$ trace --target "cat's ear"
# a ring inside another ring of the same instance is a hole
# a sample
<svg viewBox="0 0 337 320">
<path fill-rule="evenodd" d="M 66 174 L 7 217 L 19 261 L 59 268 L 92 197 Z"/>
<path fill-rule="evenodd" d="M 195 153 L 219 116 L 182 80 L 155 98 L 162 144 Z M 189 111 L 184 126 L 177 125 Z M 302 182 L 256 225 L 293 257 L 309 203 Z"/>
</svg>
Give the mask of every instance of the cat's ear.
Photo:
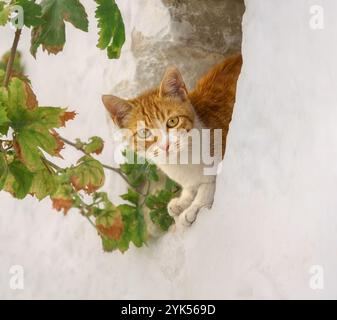
<svg viewBox="0 0 337 320">
<path fill-rule="evenodd" d="M 102 95 L 102 101 L 104 105 L 110 114 L 111 117 L 117 126 L 122 127 L 125 122 L 126 117 L 131 110 L 132 108 L 131 104 L 127 101 L 118 97 L 111 95 Z"/>
<path fill-rule="evenodd" d="M 179 71 L 176 67 L 172 66 L 167 69 L 165 73 L 160 86 L 159 95 L 162 97 L 166 97 L 177 98 L 183 101 L 187 100 L 187 90 L 185 84 L 181 75 Z"/>
</svg>

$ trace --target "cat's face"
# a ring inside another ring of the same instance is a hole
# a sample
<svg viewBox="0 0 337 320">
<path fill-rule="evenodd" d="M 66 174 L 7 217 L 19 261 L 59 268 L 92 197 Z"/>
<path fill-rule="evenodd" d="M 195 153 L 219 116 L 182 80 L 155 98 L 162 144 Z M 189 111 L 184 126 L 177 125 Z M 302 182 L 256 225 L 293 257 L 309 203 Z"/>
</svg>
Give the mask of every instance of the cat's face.
<svg viewBox="0 0 337 320">
<path fill-rule="evenodd" d="M 154 161 L 168 157 L 177 154 L 185 148 L 188 148 L 188 132 L 194 127 L 195 119 L 195 114 L 192 106 L 188 98 L 186 87 L 179 71 L 175 68 L 171 66 L 166 72 L 160 85 L 159 89 L 146 92 L 134 99 L 126 100 L 110 95 L 104 95 L 102 99 L 105 106 L 109 112 L 115 124 L 124 129 L 129 129 L 124 131 L 130 147 L 139 153 Z"/>
</svg>

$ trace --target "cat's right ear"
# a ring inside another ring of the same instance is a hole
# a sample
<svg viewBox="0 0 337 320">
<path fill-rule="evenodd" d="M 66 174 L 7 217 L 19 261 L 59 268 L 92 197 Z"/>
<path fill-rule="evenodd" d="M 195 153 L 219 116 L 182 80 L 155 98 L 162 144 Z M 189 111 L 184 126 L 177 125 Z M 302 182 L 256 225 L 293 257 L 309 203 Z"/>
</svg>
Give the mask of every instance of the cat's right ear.
<svg viewBox="0 0 337 320">
<path fill-rule="evenodd" d="M 123 127 L 124 124 L 127 116 L 130 111 L 131 111 L 132 107 L 128 101 L 112 95 L 102 95 L 102 101 L 103 103 L 110 115 L 115 124 L 119 126 L 119 127 Z"/>
<path fill-rule="evenodd" d="M 159 90 L 159 95 L 162 97 L 166 97 L 177 98 L 183 101 L 187 100 L 187 96 L 188 96 L 186 87 L 180 72 L 179 71 L 176 67 L 172 66 L 168 68 L 167 69 L 161 82 Z"/>
</svg>

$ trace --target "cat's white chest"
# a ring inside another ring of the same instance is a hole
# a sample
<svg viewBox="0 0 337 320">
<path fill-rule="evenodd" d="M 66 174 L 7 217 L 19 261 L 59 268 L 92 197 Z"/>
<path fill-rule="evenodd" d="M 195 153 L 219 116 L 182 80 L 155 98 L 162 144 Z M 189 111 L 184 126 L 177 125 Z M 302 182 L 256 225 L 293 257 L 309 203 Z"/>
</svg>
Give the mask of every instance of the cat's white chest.
<svg viewBox="0 0 337 320">
<path fill-rule="evenodd" d="M 204 166 L 200 164 L 165 164 L 163 165 L 159 165 L 160 169 L 173 180 L 180 184 L 181 186 L 185 187 L 192 186 L 196 186 L 202 183 L 208 183 L 214 180 L 214 176 L 210 176 L 204 175 Z"/>
</svg>

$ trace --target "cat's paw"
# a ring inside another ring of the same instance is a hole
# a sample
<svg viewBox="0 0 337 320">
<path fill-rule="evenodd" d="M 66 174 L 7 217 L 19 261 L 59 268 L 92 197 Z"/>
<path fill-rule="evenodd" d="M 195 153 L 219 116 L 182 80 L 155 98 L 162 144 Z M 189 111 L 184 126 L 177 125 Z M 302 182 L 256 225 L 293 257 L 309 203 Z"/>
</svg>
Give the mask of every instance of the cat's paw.
<svg viewBox="0 0 337 320">
<path fill-rule="evenodd" d="M 200 209 L 194 206 L 192 206 L 188 208 L 181 213 L 178 219 L 179 223 L 180 224 L 186 227 L 191 226 L 194 222 L 196 220 L 199 210 Z"/>
<path fill-rule="evenodd" d="M 173 217 L 176 216 L 180 215 L 184 210 L 185 208 L 181 202 L 179 198 L 174 198 L 169 202 L 167 207 L 169 215 Z"/>
<path fill-rule="evenodd" d="M 180 196 L 182 197 L 174 198 L 169 202 L 167 207 L 168 211 L 169 214 L 173 217 L 179 216 L 182 212 L 190 206 L 194 198 L 191 196 Z"/>
</svg>

